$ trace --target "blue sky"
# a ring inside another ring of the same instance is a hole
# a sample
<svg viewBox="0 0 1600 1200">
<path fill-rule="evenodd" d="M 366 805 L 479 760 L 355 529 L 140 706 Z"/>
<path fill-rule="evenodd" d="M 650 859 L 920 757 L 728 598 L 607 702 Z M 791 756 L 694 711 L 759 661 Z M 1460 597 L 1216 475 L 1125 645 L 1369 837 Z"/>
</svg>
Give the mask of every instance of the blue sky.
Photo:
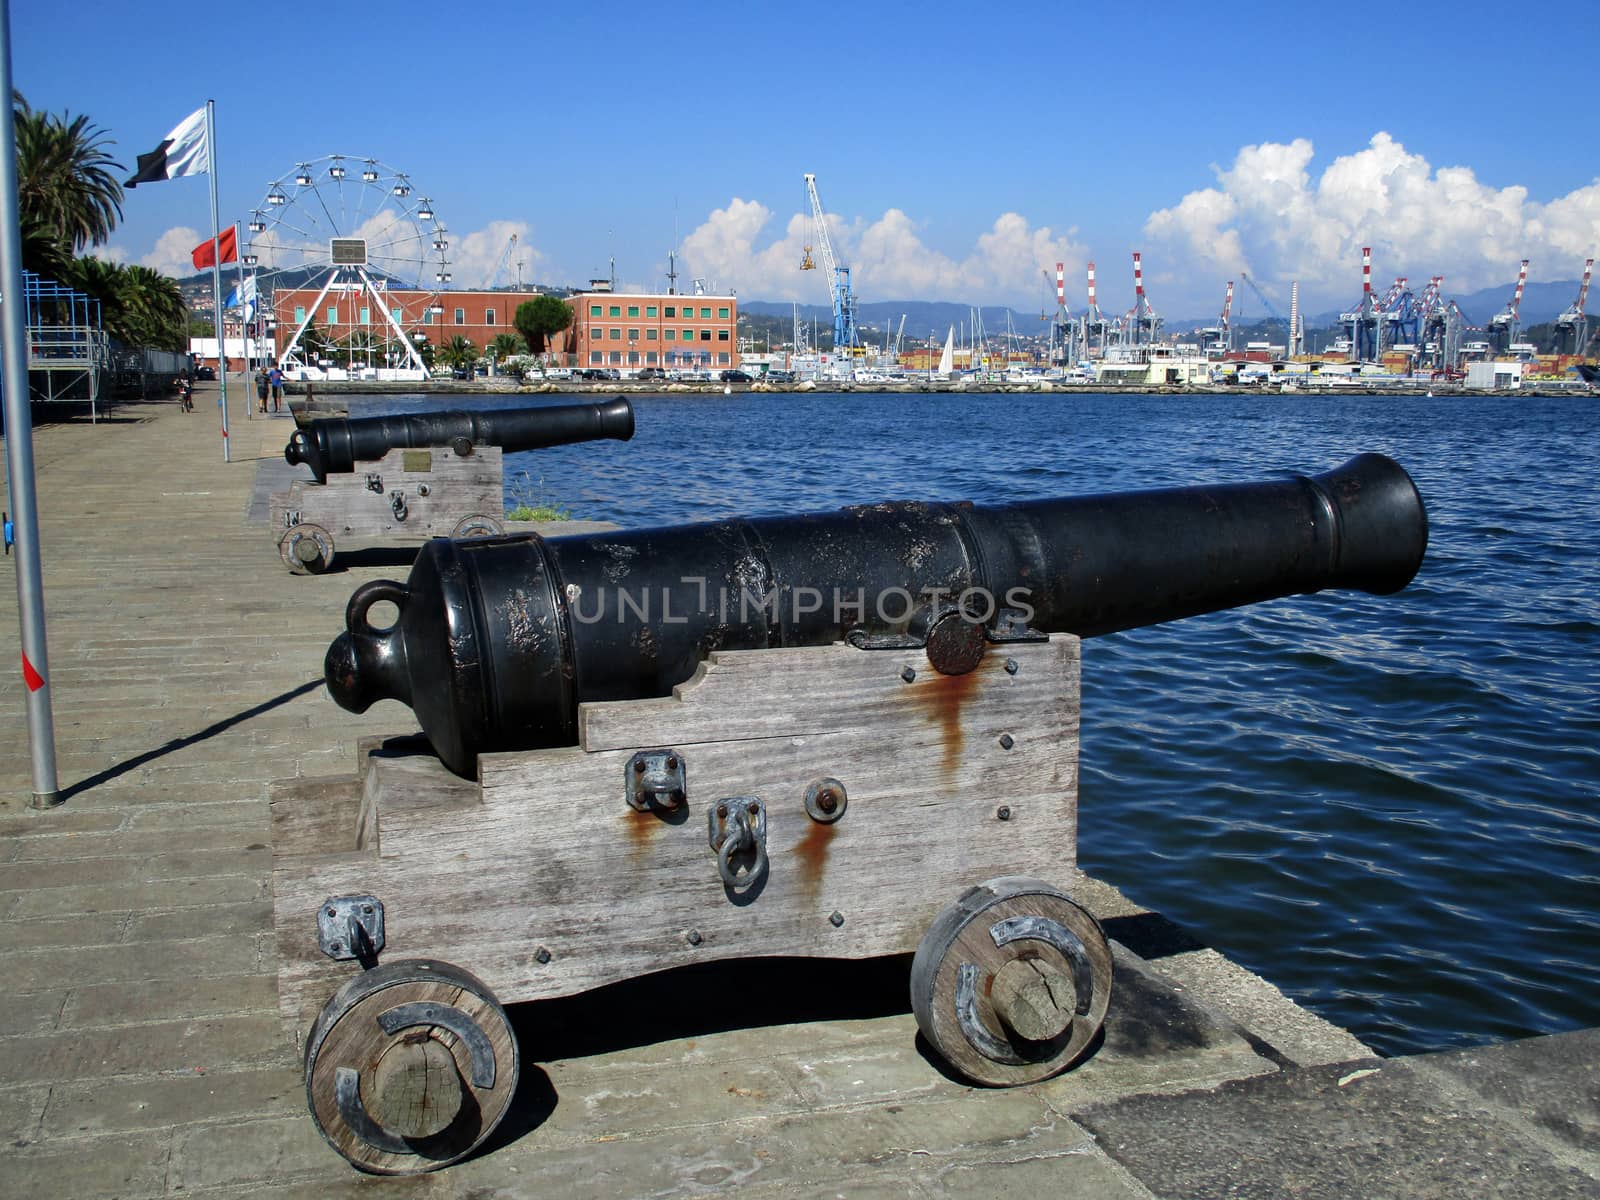
<svg viewBox="0 0 1600 1200">
<path fill-rule="evenodd" d="M 1522 16 L 1501 4 L 1457 3 L 1432 17 L 1383 6 L 1301 14 L 1288 4 L 1083 6 L 1049 3 L 917 6 L 417 4 L 143 5 L 12 0 L 14 79 L 33 107 L 87 114 L 108 132 L 127 166 L 208 97 L 216 99 L 222 220 L 243 219 L 296 163 L 334 153 L 376 158 L 410 175 L 450 228 L 455 285 L 485 283 L 514 231 L 525 279 L 568 285 L 605 272 L 612 253 L 623 286 L 658 287 L 676 241 L 681 271 L 748 298 L 828 302 L 823 273 L 797 270 L 807 227 L 803 173 L 813 171 L 861 300 L 937 299 L 1038 308 L 1048 297 L 1042 270 L 1067 261 L 1070 305 L 1082 307 L 1084 261 L 1097 261 L 1103 308 L 1132 303 L 1131 252 L 1140 249 L 1156 309 L 1176 317 L 1215 311 L 1226 280 L 1247 269 L 1283 307 L 1295 278 L 1312 307 L 1348 303 L 1359 291 L 1359 246 L 1373 244 L 1376 279 L 1444 273 L 1448 294 L 1510 281 L 1525 256 L 1533 279 L 1573 279 L 1600 242 L 1600 159 L 1584 145 L 1587 69 L 1600 47 L 1594 21 Z M 190 178 L 131 191 L 108 253 L 169 269 L 209 230 L 206 181 Z"/>
</svg>

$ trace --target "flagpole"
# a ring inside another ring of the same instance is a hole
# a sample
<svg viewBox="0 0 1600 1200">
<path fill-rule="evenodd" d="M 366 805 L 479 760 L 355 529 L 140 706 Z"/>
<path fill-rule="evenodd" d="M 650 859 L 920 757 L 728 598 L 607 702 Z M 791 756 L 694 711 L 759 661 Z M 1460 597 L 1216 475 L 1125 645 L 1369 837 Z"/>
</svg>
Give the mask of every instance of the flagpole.
<svg viewBox="0 0 1600 1200">
<path fill-rule="evenodd" d="M 218 371 L 222 445 L 225 462 L 231 462 L 228 429 L 227 372 L 226 344 L 220 285 L 220 260 L 221 256 L 217 178 L 217 159 L 214 114 L 214 101 L 208 99 L 206 109 L 207 151 L 213 238 L 212 250 L 214 322 L 217 339 L 219 363 Z"/>
<path fill-rule="evenodd" d="M 244 255 L 241 249 L 235 258 L 238 292 L 242 342 L 245 353 L 245 368 L 241 378 L 246 382 L 242 386 L 245 393 L 247 420 L 252 420 L 254 410 L 249 402 L 248 369 L 251 360 L 247 310 L 244 301 Z M 240 244 L 238 222 L 232 224 L 236 237 L 236 245 Z"/>
<path fill-rule="evenodd" d="M 0 131 L 0 298 L 0 350 L 9 501 L 14 518 L 18 602 L 33 788 L 32 807 L 45 809 L 61 804 L 55 749 L 39 541 L 27 355 L 26 302 L 24 297 L 14 122 L 7 116 Z M 9 0 L 0 0 L 0 95 L 8 99 L 13 95 Z"/>
</svg>

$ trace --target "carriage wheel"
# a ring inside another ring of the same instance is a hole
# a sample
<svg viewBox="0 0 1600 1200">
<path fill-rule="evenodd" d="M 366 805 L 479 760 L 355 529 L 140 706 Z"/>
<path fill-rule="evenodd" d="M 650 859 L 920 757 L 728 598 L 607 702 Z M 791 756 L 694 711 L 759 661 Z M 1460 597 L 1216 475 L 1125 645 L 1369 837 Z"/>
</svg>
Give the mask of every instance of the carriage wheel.
<svg viewBox="0 0 1600 1200">
<path fill-rule="evenodd" d="M 451 535 L 453 539 L 460 539 L 503 535 L 505 531 L 503 522 L 493 517 L 481 514 L 475 514 L 464 518 L 457 523 Z"/>
<path fill-rule="evenodd" d="M 312 523 L 299 523 L 288 529 L 279 542 L 280 556 L 287 567 L 295 574 L 321 574 L 331 567 L 335 554 L 333 538 L 325 528 Z"/>
<path fill-rule="evenodd" d="M 1097 921 L 1058 889 L 1035 879 L 1004 877 L 975 886 L 940 914 L 925 934 L 914 957 L 911 982 L 912 1007 L 922 1033 L 951 1066 L 969 1079 L 989 1085 L 1012 1086 L 1035 1082 L 1064 1070 L 1081 1056 L 1104 1022 L 1113 978 L 1110 948 Z"/>
<path fill-rule="evenodd" d="M 417 1174 L 455 1162 L 484 1141 L 505 1114 L 517 1085 L 519 1065 L 516 1041 L 505 1013 L 488 988 L 464 969 L 434 959 L 385 963 L 350 980 L 323 1008 L 307 1038 L 305 1070 L 309 1108 L 328 1144 L 358 1168 L 380 1174 Z"/>
</svg>

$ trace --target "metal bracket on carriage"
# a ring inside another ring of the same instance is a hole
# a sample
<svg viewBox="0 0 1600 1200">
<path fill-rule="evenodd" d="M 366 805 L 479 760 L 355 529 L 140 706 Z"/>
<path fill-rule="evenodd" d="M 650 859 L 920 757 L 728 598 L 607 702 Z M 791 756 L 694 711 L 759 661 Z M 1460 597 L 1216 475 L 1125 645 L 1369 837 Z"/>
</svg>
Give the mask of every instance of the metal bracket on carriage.
<svg viewBox="0 0 1600 1200">
<path fill-rule="evenodd" d="M 401 523 L 407 519 L 408 511 L 404 493 L 398 489 L 390 493 L 391 508 L 395 519 Z"/>
<path fill-rule="evenodd" d="M 1049 634 L 1031 627 L 1028 620 L 1031 614 L 1018 609 L 1001 607 L 997 610 L 993 622 L 985 631 L 989 641 L 998 643 L 1009 642 L 1048 642 Z"/>
<path fill-rule="evenodd" d="M 365 481 L 367 489 L 376 494 L 382 494 L 384 490 L 381 474 L 374 472 L 370 472 L 365 474 Z"/>
<path fill-rule="evenodd" d="M 321 952 L 335 961 L 358 961 L 364 969 L 372 969 L 385 945 L 384 906 L 374 895 L 353 895 L 328 898 L 319 908 L 317 914 L 318 944 Z"/>
<path fill-rule="evenodd" d="M 764 878 L 769 866 L 766 844 L 767 822 L 764 802 L 757 796 L 738 796 L 720 800 L 708 808 L 709 844 L 717 854 L 718 873 L 731 893 L 744 893 Z M 749 858 L 748 868 L 740 875 L 738 859 Z"/>
<path fill-rule="evenodd" d="M 625 797 L 629 806 L 638 812 L 675 813 L 686 803 L 686 776 L 683 756 L 674 749 L 655 749 L 636 752 L 625 765 Z"/>
</svg>

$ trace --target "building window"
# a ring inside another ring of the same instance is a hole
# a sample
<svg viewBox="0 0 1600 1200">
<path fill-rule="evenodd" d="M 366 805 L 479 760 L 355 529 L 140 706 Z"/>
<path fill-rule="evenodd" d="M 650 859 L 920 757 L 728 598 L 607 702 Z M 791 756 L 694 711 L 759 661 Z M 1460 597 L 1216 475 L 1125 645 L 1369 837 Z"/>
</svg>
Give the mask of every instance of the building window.
<svg viewBox="0 0 1600 1200">
<path fill-rule="evenodd" d="M 726 329 L 722 329 L 718 331 L 717 341 L 726 342 L 730 340 L 730 331 Z"/>
<path fill-rule="evenodd" d="M 728 352 L 722 352 L 718 354 L 718 364 L 724 366 L 728 365 L 730 361 L 730 356 Z"/>
<path fill-rule="evenodd" d="M 636 305 L 630 305 L 628 308 L 628 316 L 631 318 L 637 318 L 639 315 L 639 307 Z"/>
<path fill-rule="evenodd" d="M 600 365 L 603 361 L 601 352 L 597 350 L 590 353 L 589 360 L 591 365 Z"/>
<path fill-rule="evenodd" d="M 337 306 L 329 306 L 326 311 L 326 322 L 330 327 L 338 324 L 338 310 Z"/>
<path fill-rule="evenodd" d="M 648 328 L 645 332 L 646 340 L 651 341 L 657 340 L 658 331 L 654 328 Z"/>
<path fill-rule="evenodd" d="M 711 341 L 711 330 L 707 329 L 702 329 L 700 332 L 700 341 Z"/>
<path fill-rule="evenodd" d="M 621 306 L 613 305 L 609 307 L 609 315 L 613 317 L 619 317 L 621 314 Z"/>
<path fill-rule="evenodd" d="M 390 313 L 391 316 L 396 323 L 399 323 L 402 319 L 401 315 L 402 309 L 398 306 L 391 308 Z"/>
<path fill-rule="evenodd" d="M 620 366 L 621 364 L 622 355 L 620 351 L 615 350 L 610 352 L 610 364 Z"/>
<path fill-rule="evenodd" d="M 652 366 L 657 364 L 657 353 L 654 351 L 648 351 L 646 354 L 646 365 L 650 365 Z"/>
<path fill-rule="evenodd" d="M 664 311 L 664 316 L 667 318 L 673 318 L 677 315 L 675 306 L 665 306 Z"/>
<path fill-rule="evenodd" d="M 694 330 L 685 328 L 682 332 L 682 340 L 687 341 L 694 341 Z"/>
<path fill-rule="evenodd" d="M 359 313 L 360 324 L 366 326 L 371 324 L 370 313 L 370 309 L 364 306 L 360 308 Z"/>
<path fill-rule="evenodd" d="M 464 308 L 458 307 L 454 309 L 454 323 L 458 326 L 466 324 Z"/>
<path fill-rule="evenodd" d="M 423 318 L 423 325 L 432 325 L 434 322 L 434 309 L 430 306 L 425 308 Z"/>
<path fill-rule="evenodd" d="M 717 311 L 718 318 L 725 320 L 729 318 L 730 312 L 729 307 L 719 307 Z"/>
<path fill-rule="evenodd" d="M 603 336 L 603 332 L 601 328 L 597 327 L 591 327 L 589 331 L 590 340 L 601 340 Z"/>
<path fill-rule="evenodd" d="M 494 308 L 487 308 L 485 311 L 484 325 L 491 326 L 496 324 L 496 312 Z"/>
<path fill-rule="evenodd" d="M 590 313 L 591 317 L 599 317 L 603 315 L 602 306 L 598 304 L 593 304 L 590 308 Z"/>
<path fill-rule="evenodd" d="M 304 306 L 296 306 L 294 312 L 294 320 L 297 326 L 305 321 L 305 310 Z"/>
<path fill-rule="evenodd" d="M 700 310 L 700 314 L 703 319 L 710 319 L 712 315 L 712 309 L 709 307 L 702 307 Z"/>
<path fill-rule="evenodd" d="M 655 318 L 657 315 L 657 306 L 653 305 L 646 306 L 645 314 L 647 318 Z"/>
<path fill-rule="evenodd" d="M 639 365 L 640 361 L 639 353 L 631 349 L 628 354 L 628 364 L 635 367 Z"/>
<path fill-rule="evenodd" d="M 628 331 L 628 340 L 631 342 L 638 340 L 640 331 L 636 328 L 630 328 Z"/>
<path fill-rule="evenodd" d="M 666 340 L 676 340 L 677 332 L 675 329 L 669 328 L 664 330 L 664 336 Z"/>
<path fill-rule="evenodd" d="M 618 327 L 613 327 L 609 329 L 608 334 L 610 340 L 621 340 L 621 329 Z"/>
</svg>

